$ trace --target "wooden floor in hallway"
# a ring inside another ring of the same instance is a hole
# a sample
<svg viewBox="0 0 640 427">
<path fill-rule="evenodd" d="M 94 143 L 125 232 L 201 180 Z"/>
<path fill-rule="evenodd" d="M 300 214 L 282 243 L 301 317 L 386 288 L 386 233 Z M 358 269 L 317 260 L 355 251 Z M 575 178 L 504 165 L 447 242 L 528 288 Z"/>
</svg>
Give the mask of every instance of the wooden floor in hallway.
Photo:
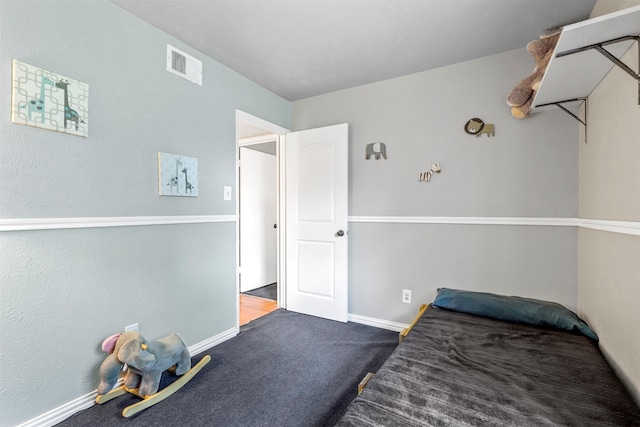
<svg viewBox="0 0 640 427">
<path fill-rule="evenodd" d="M 277 301 L 243 294 L 240 294 L 240 326 L 244 325 L 277 309 Z"/>
</svg>

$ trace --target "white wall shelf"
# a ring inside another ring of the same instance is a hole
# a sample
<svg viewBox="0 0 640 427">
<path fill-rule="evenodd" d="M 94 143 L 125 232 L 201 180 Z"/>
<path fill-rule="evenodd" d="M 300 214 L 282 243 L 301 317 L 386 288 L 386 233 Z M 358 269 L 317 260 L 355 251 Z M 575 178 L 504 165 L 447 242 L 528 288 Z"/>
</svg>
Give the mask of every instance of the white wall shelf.
<svg viewBox="0 0 640 427">
<path fill-rule="evenodd" d="M 566 26 L 563 30 L 545 74 L 533 102 L 532 112 L 542 111 L 556 107 L 560 107 L 586 125 L 583 121 L 563 107 L 579 106 L 614 66 L 618 65 L 639 82 L 639 106 L 640 104 L 640 79 L 638 73 L 619 60 L 635 42 L 640 44 L 640 5 L 616 12 Z M 638 50 L 640 57 L 640 45 Z"/>
</svg>

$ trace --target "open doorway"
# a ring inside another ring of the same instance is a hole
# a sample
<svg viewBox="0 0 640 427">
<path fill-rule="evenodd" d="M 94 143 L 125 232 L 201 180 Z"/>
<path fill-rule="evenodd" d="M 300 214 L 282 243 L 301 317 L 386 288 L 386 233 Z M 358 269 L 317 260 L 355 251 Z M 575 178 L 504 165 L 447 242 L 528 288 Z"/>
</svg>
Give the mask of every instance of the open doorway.
<svg viewBox="0 0 640 427">
<path fill-rule="evenodd" d="M 348 168 L 349 128 L 346 123 L 292 132 L 255 117 L 236 110 L 238 166 L 241 147 L 275 141 L 277 164 L 277 264 L 277 305 L 285 309 L 346 323 L 348 316 Z M 237 271 L 238 313 L 240 312 L 240 291 L 241 275 L 246 273 L 245 266 L 240 261 L 240 249 L 237 250 L 238 267 Z M 237 236 L 240 236 L 240 225 L 243 221 L 239 205 L 241 197 L 237 197 Z M 243 128 L 259 132 L 268 131 L 272 134 L 258 134 L 244 138 L 239 137 L 249 134 Z M 240 171 L 238 167 L 236 186 L 241 193 Z M 235 239 L 240 248 L 240 238 Z"/>
<path fill-rule="evenodd" d="M 240 273 L 239 277 L 240 291 L 240 326 L 270 312 L 277 308 L 277 170 L 276 141 L 274 141 L 254 143 L 239 146 L 240 169 L 239 174 L 239 195 Z"/>
<path fill-rule="evenodd" d="M 282 292 L 282 283 L 279 279 L 279 191 L 278 187 L 279 155 L 278 151 L 279 135 L 287 132 L 287 130 L 237 110 L 237 148 L 238 168 L 237 172 L 238 252 L 238 326 L 243 325 L 276 309 L 280 306 L 284 307 L 284 301 L 280 296 Z"/>
</svg>

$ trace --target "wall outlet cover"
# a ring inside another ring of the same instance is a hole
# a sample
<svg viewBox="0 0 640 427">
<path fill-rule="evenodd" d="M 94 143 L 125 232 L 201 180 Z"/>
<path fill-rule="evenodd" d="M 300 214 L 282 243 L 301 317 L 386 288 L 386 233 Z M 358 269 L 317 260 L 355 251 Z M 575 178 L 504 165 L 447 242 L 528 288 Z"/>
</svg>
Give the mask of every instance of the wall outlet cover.
<svg viewBox="0 0 640 427">
<path fill-rule="evenodd" d="M 405 303 L 411 303 L 411 290 L 409 290 L 403 289 L 402 294 L 402 302 Z"/>
</svg>

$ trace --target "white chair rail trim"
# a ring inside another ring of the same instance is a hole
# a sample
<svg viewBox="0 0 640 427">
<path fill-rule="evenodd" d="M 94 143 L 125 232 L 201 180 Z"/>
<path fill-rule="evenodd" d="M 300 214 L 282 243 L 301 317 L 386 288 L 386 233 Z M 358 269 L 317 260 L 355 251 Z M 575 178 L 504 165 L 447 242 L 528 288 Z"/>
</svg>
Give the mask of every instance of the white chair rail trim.
<svg viewBox="0 0 640 427">
<path fill-rule="evenodd" d="M 578 226 L 578 220 L 574 218 L 547 218 L 525 217 L 449 217 L 407 216 L 353 216 L 348 219 L 352 222 L 377 223 L 397 223 L 420 224 L 442 224 L 465 225 L 523 225 L 546 226 Z"/>
<path fill-rule="evenodd" d="M 640 222 L 628 221 L 620 221 L 578 218 L 556 218 L 534 217 L 428 217 L 424 216 L 420 217 L 416 216 L 349 216 L 349 222 L 358 223 L 385 223 L 408 224 L 439 224 L 462 225 L 504 225 L 527 226 L 549 226 L 576 227 L 625 234 L 640 236 Z"/>
<path fill-rule="evenodd" d="M 640 222 L 622 221 L 587 219 L 579 219 L 579 227 L 589 229 L 604 231 L 640 236 Z"/>
<path fill-rule="evenodd" d="M 88 228 L 113 227 L 133 226 L 156 225 L 193 224 L 202 223 L 235 222 L 237 219 L 236 215 L 190 215 L 186 216 L 144 216 L 122 217 L 89 217 L 67 218 L 39 218 L 17 219 L 0 219 L 0 231 L 18 231 L 41 230 Z"/>
<path fill-rule="evenodd" d="M 524 226 L 548 226 L 577 227 L 640 236 L 640 222 L 604 220 L 581 218 L 510 217 L 440 217 L 418 216 L 349 216 L 348 221 L 352 223 L 385 223 L 408 224 L 439 224 L 462 225 L 501 225 Z M 52 218 L 0 219 L 0 232 L 16 231 L 66 229 L 135 226 L 233 222 L 237 221 L 237 215 L 188 215 L 186 216 L 152 216 Z"/>
</svg>

